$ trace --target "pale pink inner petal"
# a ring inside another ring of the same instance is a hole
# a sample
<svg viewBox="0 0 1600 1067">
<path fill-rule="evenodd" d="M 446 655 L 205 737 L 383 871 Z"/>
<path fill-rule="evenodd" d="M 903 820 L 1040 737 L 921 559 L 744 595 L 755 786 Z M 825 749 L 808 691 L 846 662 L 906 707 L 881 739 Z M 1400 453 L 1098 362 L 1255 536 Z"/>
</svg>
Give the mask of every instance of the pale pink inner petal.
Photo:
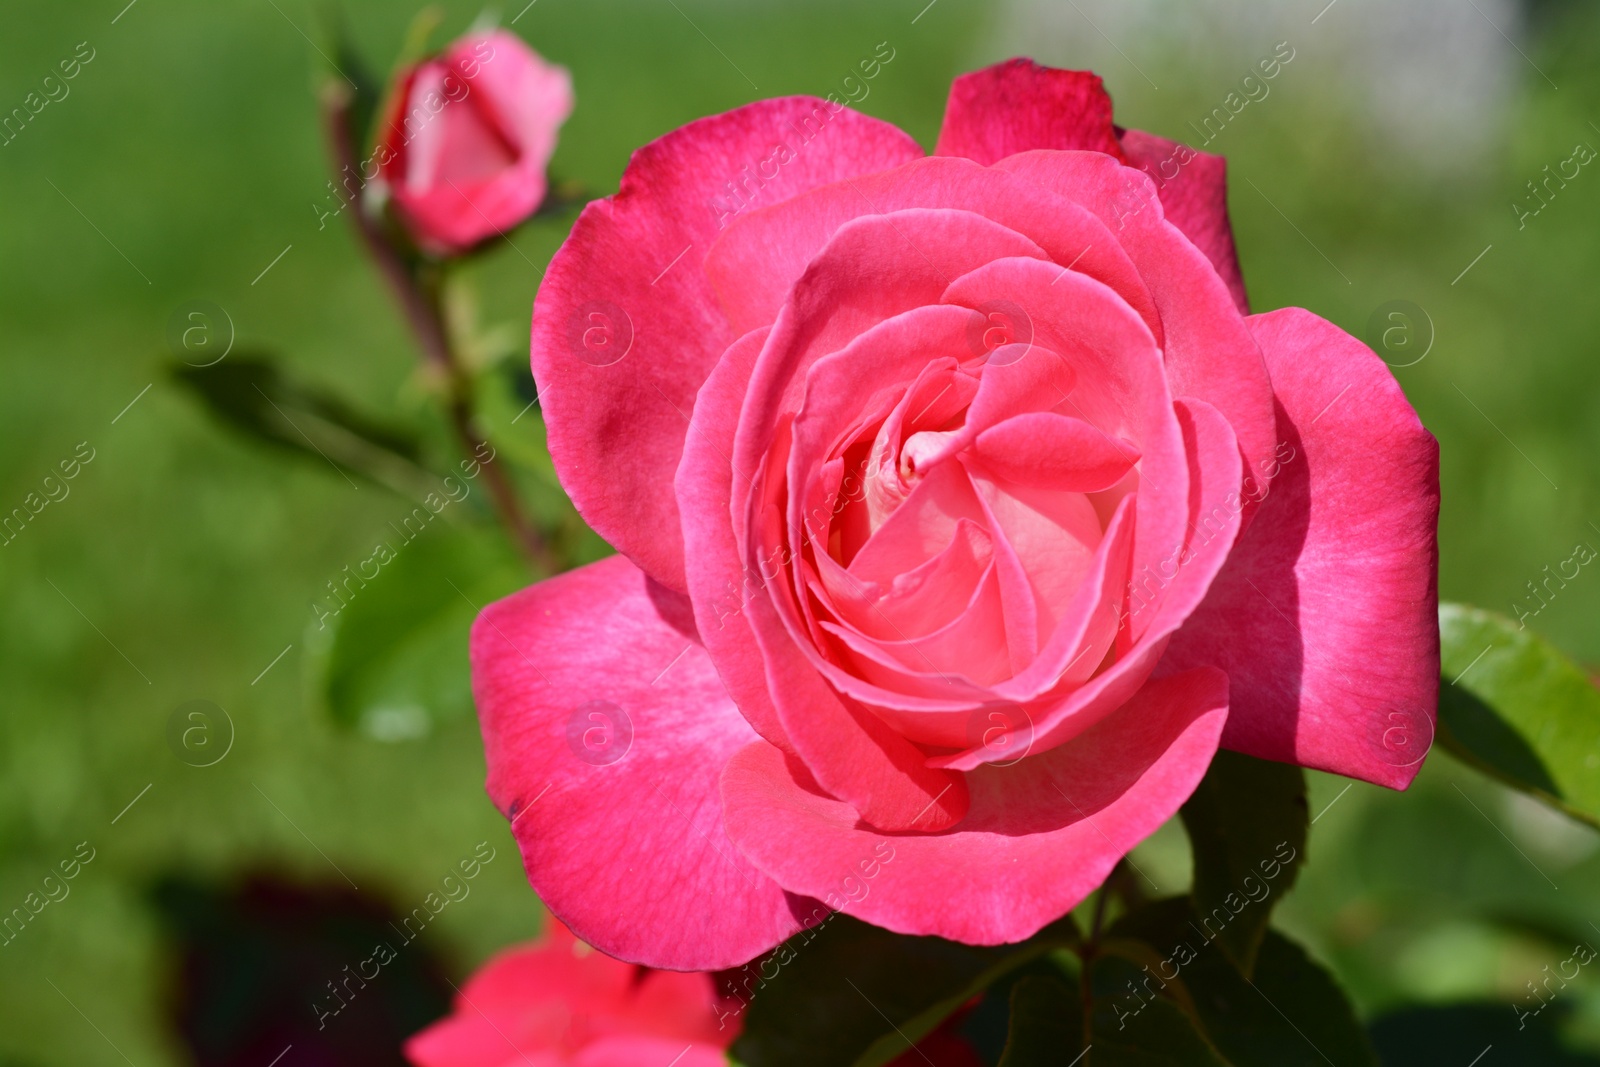
<svg viewBox="0 0 1600 1067">
<path fill-rule="evenodd" d="M 1010 657 L 1005 643 L 999 587 L 992 566 L 986 569 L 967 603 L 949 624 L 923 637 L 872 641 L 846 628 L 823 622 L 823 629 L 837 637 L 857 655 L 851 657 L 866 677 L 894 686 L 904 671 L 958 676 L 980 685 L 991 685 L 1009 676 Z"/>
<path fill-rule="evenodd" d="M 891 640 L 922 635 L 949 624 L 963 608 L 993 558 L 993 540 L 984 527 L 964 517 L 958 520 L 950 544 L 924 563 L 894 577 L 886 584 L 856 578 L 825 553 L 815 555 L 820 582 L 811 577 L 812 591 L 825 598 L 840 620 L 868 637 Z"/>
<path fill-rule="evenodd" d="M 445 101 L 441 110 L 419 126 L 410 148 L 411 162 L 404 179 L 408 189 L 418 193 L 451 183 L 462 185 L 489 178 L 512 165 L 517 157 L 514 149 L 469 98 L 450 100 L 444 96 L 445 80 L 454 76 L 444 66 L 433 62 L 419 69 L 411 85 L 410 98 L 414 107 L 426 110 L 425 100 Z"/>
</svg>

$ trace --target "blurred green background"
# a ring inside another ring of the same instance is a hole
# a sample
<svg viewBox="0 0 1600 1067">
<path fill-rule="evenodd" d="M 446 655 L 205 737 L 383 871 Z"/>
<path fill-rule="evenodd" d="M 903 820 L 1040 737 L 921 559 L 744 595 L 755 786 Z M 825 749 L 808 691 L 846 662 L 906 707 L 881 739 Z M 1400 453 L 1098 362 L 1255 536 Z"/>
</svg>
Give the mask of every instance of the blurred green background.
<svg viewBox="0 0 1600 1067">
<path fill-rule="evenodd" d="M 70 889 L 0 951 L 0 1064 L 193 1063 L 168 1022 L 181 965 L 153 890 L 176 876 L 222 886 L 254 872 L 339 887 L 408 912 L 484 840 L 497 850 L 465 901 L 449 906 L 421 939 L 455 982 L 496 948 L 537 932 L 540 916 L 503 821 L 483 796 L 481 742 L 462 685 L 468 603 L 412 604 L 392 574 L 362 594 L 362 625 L 404 641 L 384 657 L 331 650 L 308 605 L 413 506 L 404 496 L 225 430 L 171 376 L 168 319 L 195 298 L 217 303 L 234 323 L 239 351 L 275 351 L 296 376 L 423 436 L 435 470 L 456 462 L 430 411 L 410 341 L 342 220 L 317 229 L 326 178 L 314 89 L 327 74 L 318 10 L 305 1 L 100 0 L 72 5 L 9 0 L 0 38 L 0 110 L 20 106 L 62 59 L 93 53 L 69 88 L 0 148 L 0 421 L 0 511 L 19 506 L 84 441 L 94 457 L 0 554 L 0 913 L 19 905 L 81 841 L 96 851 Z M 599 196 L 612 191 L 632 149 L 681 123 L 764 96 L 829 92 L 883 40 L 896 51 L 859 106 L 933 144 L 951 76 L 1014 53 L 1101 70 L 1123 123 L 1194 142 L 1192 127 L 1282 40 L 1296 58 L 1207 148 L 1230 156 L 1233 218 L 1255 308 L 1303 305 L 1366 338 L 1375 311 L 1398 299 L 1422 309 L 1413 347 L 1393 353 L 1397 378 L 1442 444 L 1441 594 L 1508 613 L 1542 569 L 1600 541 L 1600 168 L 1588 166 L 1520 229 L 1512 204 L 1580 143 L 1600 148 L 1600 20 L 1590 5 L 1432 2 L 1048 4 L 909 0 L 868 4 L 650 0 L 517 0 L 500 17 L 574 76 L 579 101 L 552 168 Z M 1367 1019 L 1409 1005 L 1471 1001 L 1513 1008 L 1579 938 L 1600 945 L 1600 837 L 1436 754 L 1408 795 L 1314 775 L 1310 860 L 1278 920 L 1339 975 Z M 540 271 L 570 225 L 571 213 L 537 220 L 472 267 L 483 322 L 505 325 L 507 362 L 492 374 L 485 420 L 498 445 L 524 462 L 523 489 L 543 516 L 559 518 L 563 500 L 537 457 L 538 413 L 512 423 L 529 386 L 522 344 Z M 477 602 L 523 582 L 477 492 L 438 523 L 412 567 L 457 574 Z M 1600 579 L 1584 572 L 1532 622 L 1578 660 L 1600 663 Z M 380 71 L 400 51 L 412 8 L 349 0 L 341 8 L 355 41 Z M 175 708 L 197 698 L 225 708 L 232 747 L 207 767 L 168 740 Z M 1586 972 L 1559 997 L 1572 1038 L 1600 1047 L 1600 979 Z M 1185 884 L 1182 829 L 1170 826 L 1135 854 L 1165 891 Z M 447 3 L 436 41 L 465 30 L 480 8 Z M 569 523 L 564 546 L 576 561 L 606 550 Z M 329 671 L 347 670 L 342 709 L 326 699 Z"/>
</svg>

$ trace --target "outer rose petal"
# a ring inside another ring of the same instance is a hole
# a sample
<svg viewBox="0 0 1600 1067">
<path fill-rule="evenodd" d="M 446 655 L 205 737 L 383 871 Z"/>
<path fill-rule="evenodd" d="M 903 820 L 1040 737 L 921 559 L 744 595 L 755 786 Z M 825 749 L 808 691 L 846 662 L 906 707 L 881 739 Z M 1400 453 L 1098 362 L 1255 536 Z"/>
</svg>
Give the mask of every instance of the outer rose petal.
<svg viewBox="0 0 1600 1067">
<path fill-rule="evenodd" d="M 624 557 L 612 557 L 532 586 L 485 609 L 474 625 L 471 644 L 474 686 L 489 766 L 488 791 L 499 808 L 508 813 L 532 884 L 549 908 L 586 941 L 612 956 L 672 969 L 711 970 L 743 963 L 801 928 L 783 891 L 735 854 L 723 830 L 716 776 L 731 754 L 757 737 L 730 701 L 697 638 L 685 599 L 653 584 Z M 585 706 L 594 701 L 610 701 L 632 720 L 632 744 L 620 760 L 599 766 L 579 757 L 569 736 L 587 726 Z"/>
<path fill-rule="evenodd" d="M 958 77 L 953 81 L 935 154 L 964 156 L 987 166 L 1006 156 L 1033 149 L 1089 150 L 1123 158 L 1112 122 L 1112 104 L 1097 74 L 1049 68 L 1025 58 L 1018 58 Z"/>
<path fill-rule="evenodd" d="M 532 327 L 532 370 L 541 390 L 551 455 L 562 484 L 590 525 L 655 578 L 676 589 L 685 589 L 682 537 L 673 483 L 696 394 L 723 351 L 734 340 L 701 265 L 720 227 L 747 202 L 772 203 L 824 184 L 892 168 L 923 155 L 916 143 L 895 127 L 814 98 L 792 97 L 761 101 L 681 127 L 636 152 L 615 196 L 588 205 L 554 258 L 538 293 Z M 790 157 L 769 180 L 759 172 L 778 144 L 792 145 Z"/>
<path fill-rule="evenodd" d="M 513 33 L 501 29 L 480 37 L 463 38 L 450 48 L 444 58 L 468 83 L 471 91 L 481 93 L 480 110 L 496 116 L 506 136 L 542 174 L 556 145 L 556 131 L 569 115 L 574 103 L 570 76 L 565 68 L 546 62 Z M 485 46 L 493 52 L 487 59 L 483 58 Z"/>
<path fill-rule="evenodd" d="M 1433 735 L 1440 665 L 1437 595 L 1438 450 L 1383 362 L 1359 341 L 1309 312 L 1291 307 L 1248 320 L 1269 364 L 1287 444 L 1292 448 L 1257 515 L 1202 604 L 1168 647 L 1171 670 L 1208 663 L 1226 669 L 1232 682 L 1232 710 L 1223 744 L 1231 749 L 1403 788 L 1414 778 Z"/>
<path fill-rule="evenodd" d="M 1136 130 L 1123 130 L 1119 140 L 1130 164 L 1141 169 L 1155 182 L 1165 217 L 1205 254 L 1229 289 L 1240 312 L 1249 315 L 1249 303 L 1236 252 L 1227 203 L 1226 158 L 1196 151 L 1164 138 Z"/>
<path fill-rule="evenodd" d="M 1229 288 L 1241 312 L 1248 314 L 1248 305 L 1227 211 L 1225 158 L 1196 152 L 1162 138 L 1136 130 L 1122 130 L 1112 125 L 1112 103 L 1098 75 L 1045 67 L 1021 57 L 955 79 L 935 154 L 964 156 L 988 166 L 1007 156 L 1036 149 L 1099 151 L 1145 171 L 1156 182 L 1166 217 L 1208 257 Z M 1173 154 L 1181 152 L 1188 161 L 1179 165 Z"/>
<path fill-rule="evenodd" d="M 764 576 L 749 573 L 741 564 L 729 500 L 734 499 L 731 457 L 737 421 L 755 359 L 769 331 L 765 327 L 744 336 L 727 350 L 696 398 L 691 426 L 675 481 L 685 533 L 685 571 L 699 634 L 728 693 L 744 716 L 764 739 L 783 748 L 790 748 L 768 689 L 764 665 L 745 611 L 746 598 L 756 592 Z"/>
<path fill-rule="evenodd" d="M 1126 707 L 1070 743 L 1007 768 L 985 767 L 968 775 L 972 797 L 970 813 L 956 828 L 937 834 L 886 835 L 862 824 L 848 805 L 819 794 L 775 747 L 754 743 L 732 757 L 722 781 L 728 831 L 738 848 L 758 867 L 794 891 L 839 902 L 870 868 L 876 870 L 860 900 L 843 902 L 842 911 L 898 933 L 940 936 L 977 945 L 1021 941 L 1075 906 L 1103 880 L 1117 860 L 1174 813 L 1199 782 L 1214 755 L 1227 713 L 1228 678 L 1218 670 L 1197 670 L 1149 684 Z"/>
</svg>

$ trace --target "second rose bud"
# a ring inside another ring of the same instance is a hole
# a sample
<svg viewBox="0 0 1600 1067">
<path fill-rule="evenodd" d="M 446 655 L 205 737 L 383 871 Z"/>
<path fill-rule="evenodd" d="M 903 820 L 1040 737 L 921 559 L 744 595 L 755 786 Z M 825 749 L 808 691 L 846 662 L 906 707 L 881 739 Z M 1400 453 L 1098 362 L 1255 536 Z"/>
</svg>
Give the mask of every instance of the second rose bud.
<svg viewBox="0 0 1600 1067">
<path fill-rule="evenodd" d="M 557 144 L 557 133 L 574 106 L 571 78 L 564 68 L 547 62 L 512 33 L 498 30 L 461 38 L 441 54 L 399 72 L 381 127 L 378 172 L 416 244 L 434 254 L 451 255 L 518 225 L 539 208 L 547 192 L 546 168 Z"/>
</svg>

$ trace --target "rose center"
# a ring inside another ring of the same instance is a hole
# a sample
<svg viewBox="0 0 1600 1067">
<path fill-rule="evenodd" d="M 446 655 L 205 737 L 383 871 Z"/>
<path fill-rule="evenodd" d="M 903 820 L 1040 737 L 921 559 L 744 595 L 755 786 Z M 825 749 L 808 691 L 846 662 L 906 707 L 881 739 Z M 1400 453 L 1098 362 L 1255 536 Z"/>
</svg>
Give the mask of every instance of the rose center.
<svg viewBox="0 0 1600 1067">
<path fill-rule="evenodd" d="M 905 442 L 900 453 L 899 472 L 902 479 L 909 482 L 917 480 L 931 468 L 951 453 L 951 441 L 958 436 L 958 431 L 923 431 L 912 434 Z"/>
</svg>

